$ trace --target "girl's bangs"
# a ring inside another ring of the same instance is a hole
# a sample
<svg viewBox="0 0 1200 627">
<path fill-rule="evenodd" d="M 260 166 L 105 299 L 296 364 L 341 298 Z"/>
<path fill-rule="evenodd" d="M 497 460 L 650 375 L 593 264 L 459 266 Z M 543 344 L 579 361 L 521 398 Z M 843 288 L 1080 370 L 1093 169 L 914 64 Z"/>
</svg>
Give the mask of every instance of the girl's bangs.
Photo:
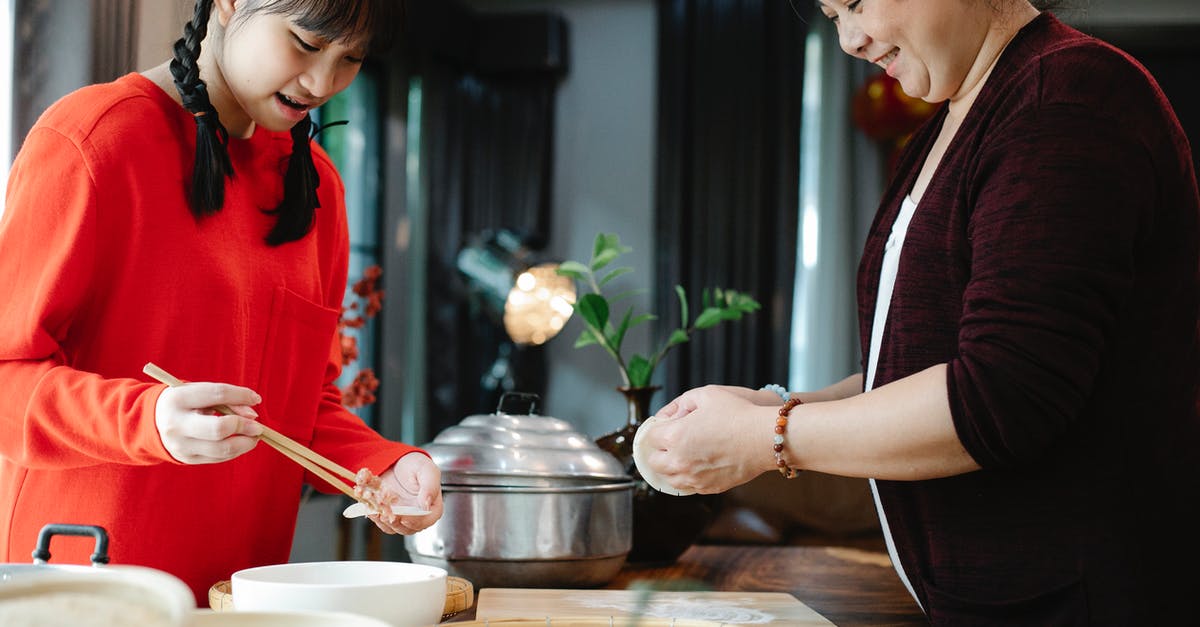
<svg viewBox="0 0 1200 627">
<path fill-rule="evenodd" d="M 300 27 L 329 41 L 348 42 L 363 39 L 371 50 L 389 47 L 402 11 L 402 2 L 398 0 L 266 0 L 261 6 L 261 10 L 268 13 L 294 15 L 293 21 Z"/>
</svg>

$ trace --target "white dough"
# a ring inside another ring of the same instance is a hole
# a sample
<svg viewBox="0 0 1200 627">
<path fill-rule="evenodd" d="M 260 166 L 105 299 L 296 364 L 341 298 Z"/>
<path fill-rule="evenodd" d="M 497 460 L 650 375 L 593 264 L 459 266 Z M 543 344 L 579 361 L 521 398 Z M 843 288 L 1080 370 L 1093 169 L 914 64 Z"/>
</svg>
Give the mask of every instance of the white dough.
<svg viewBox="0 0 1200 627">
<path fill-rule="evenodd" d="M 420 508 L 408 506 L 392 505 L 392 512 L 394 515 L 405 516 L 419 516 L 429 514 L 429 511 Z M 367 506 L 360 502 L 355 502 L 346 508 L 343 512 L 344 518 L 353 518 L 366 516 L 368 512 Z"/>
<path fill-rule="evenodd" d="M 636 432 L 632 446 L 635 465 L 644 480 L 654 489 L 664 493 L 676 496 L 686 496 L 696 494 L 695 490 L 677 488 L 669 484 L 666 479 L 651 470 L 647 462 L 650 451 L 642 448 L 641 441 L 644 433 L 648 432 L 658 421 L 658 416 L 651 416 L 642 423 Z"/>
</svg>

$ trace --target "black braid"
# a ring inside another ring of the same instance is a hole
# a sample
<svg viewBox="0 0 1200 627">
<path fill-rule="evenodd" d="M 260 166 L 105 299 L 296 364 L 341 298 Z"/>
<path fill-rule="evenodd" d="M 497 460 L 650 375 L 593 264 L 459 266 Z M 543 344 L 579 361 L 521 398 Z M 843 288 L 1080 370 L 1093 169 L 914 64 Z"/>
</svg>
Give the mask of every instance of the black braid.
<svg viewBox="0 0 1200 627">
<path fill-rule="evenodd" d="M 317 190 L 319 179 L 312 157 L 310 141 L 314 134 L 312 130 L 313 124 L 310 116 L 306 116 L 292 128 L 293 151 L 289 159 L 284 181 L 283 199 L 275 209 L 267 212 L 278 216 L 277 222 L 266 238 L 268 244 L 277 245 L 302 238 L 311 228 L 314 220 L 315 210 L 319 205 Z"/>
<path fill-rule="evenodd" d="M 211 103 L 205 83 L 200 79 L 198 60 L 202 41 L 205 37 L 213 0 L 197 0 L 192 19 L 185 25 L 184 36 L 173 44 L 174 57 L 170 64 L 170 70 L 184 107 L 193 114 L 197 125 L 196 150 L 189 200 L 192 213 L 198 218 L 217 212 L 223 207 L 225 178 L 234 176 L 227 148 L 228 132 L 220 121 L 218 113 Z"/>
</svg>

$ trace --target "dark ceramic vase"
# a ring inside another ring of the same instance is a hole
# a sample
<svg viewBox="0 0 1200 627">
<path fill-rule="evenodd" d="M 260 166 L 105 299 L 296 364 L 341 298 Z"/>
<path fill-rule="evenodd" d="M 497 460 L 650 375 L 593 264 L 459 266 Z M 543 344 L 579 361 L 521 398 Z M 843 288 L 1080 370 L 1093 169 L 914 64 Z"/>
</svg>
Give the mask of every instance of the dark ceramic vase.
<svg viewBox="0 0 1200 627">
<path fill-rule="evenodd" d="M 626 561 L 640 565 L 671 564 L 698 539 L 716 516 L 720 498 L 715 495 L 672 496 L 653 489 L 643 480 L 634 463 L 632 447 L 637 430 L 649 415 L 650 401 L 660 386 L 630 388 L 624 387 L 616 388 L 626 397 L 628 408 L 627 422 L 621 429 L 597 438 L 596 444 L 619 459 L 635 482 L 633 509 L 633 531 L 632 548 Z"/>
</svg>

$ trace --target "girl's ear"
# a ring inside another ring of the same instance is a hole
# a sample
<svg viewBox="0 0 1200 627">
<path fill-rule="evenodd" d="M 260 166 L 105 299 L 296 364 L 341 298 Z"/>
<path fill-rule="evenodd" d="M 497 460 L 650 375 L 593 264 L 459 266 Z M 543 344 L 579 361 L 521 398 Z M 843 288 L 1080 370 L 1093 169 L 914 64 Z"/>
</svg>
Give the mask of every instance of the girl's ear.
<svg viewBox="0 0 1200 627">
<path fill-rule="evenodd" d="M 214 0 L 214 6 L 215 16 L 222 28 L 227 28 L 230 21 L 240 1 L 238 0 Z"/>
</svg>

